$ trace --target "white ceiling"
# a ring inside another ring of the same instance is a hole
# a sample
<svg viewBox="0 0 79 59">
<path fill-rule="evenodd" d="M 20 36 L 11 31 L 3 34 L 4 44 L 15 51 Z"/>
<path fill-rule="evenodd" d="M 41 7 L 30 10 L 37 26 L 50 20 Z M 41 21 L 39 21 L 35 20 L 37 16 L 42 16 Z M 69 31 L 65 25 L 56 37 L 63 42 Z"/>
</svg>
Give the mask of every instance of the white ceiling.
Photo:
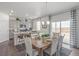
<svg viewBox="0 0 79 59">
<path fill-rule="evenodd" d="M 3 12 L 9 14 L 10 12 L 10 10 L 14 10 L 14 14 L 15 16 L 24 17 L 27 15 L 29 17 L 35 18 L 47 15 L 51 14 L 55 14 L 65 10 L 70 9 L 74 7 L 79 6 L 79 3 L 77 2 L 48 2 L 47 5 L 47 9 L 46 7 L 46 3 L 44 2 L 0 2 L 0 12 Z"/>
</svg>

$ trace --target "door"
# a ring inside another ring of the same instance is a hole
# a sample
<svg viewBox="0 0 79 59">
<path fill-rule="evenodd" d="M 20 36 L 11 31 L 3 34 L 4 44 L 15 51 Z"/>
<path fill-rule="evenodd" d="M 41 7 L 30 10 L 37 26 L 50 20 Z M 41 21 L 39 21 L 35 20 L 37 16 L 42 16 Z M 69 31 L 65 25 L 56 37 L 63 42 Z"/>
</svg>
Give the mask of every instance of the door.
<svg viewBox="0 0 79 59">
<path fill-rule="evenodd" d="M 70 21 L 62 21 L 61 24 L 61 34 L 65 34 L 65 36 L 63 42 L 69 44 L 70 42 Z"/>
<path fill-rule="evenodd" d="M 61 34 L 61 35 L 65 35 L 63 41 L 64 46 L 69 45 L 67 47 L 71 46 L 70 45 L 70 20 L 65 20 L 67 21 L 60 21 L 52 22 L 52 30 L 51 28 L 52 33 L 51 34 L 54 32 L 56 32 L 57 34 L 57 32 Z"/>
</svg>

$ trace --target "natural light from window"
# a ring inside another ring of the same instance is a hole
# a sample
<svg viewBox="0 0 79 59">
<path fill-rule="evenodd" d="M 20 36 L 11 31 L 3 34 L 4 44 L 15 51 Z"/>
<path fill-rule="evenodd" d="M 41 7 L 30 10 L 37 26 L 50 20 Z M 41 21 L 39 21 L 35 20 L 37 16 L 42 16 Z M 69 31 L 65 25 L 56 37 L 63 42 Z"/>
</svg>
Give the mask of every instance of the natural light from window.
<svg viewBox="0 0 79 59">
<path fill-rule="evenodd" d="M 36 23 L 37 27 L 36 26 L 38 32 L 39 30 L 40 32 L 40 28 L 41 24 L 40 21 L 37 21 L 37 25 Z"/>
</svg>

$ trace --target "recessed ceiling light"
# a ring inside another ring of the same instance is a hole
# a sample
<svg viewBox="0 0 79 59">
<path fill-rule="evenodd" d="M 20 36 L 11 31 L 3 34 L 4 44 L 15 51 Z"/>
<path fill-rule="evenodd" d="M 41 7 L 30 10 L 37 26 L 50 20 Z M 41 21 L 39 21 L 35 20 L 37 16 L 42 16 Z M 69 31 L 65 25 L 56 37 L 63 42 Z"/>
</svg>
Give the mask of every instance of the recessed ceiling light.
<svg viewBox="0 0 79 59">
<path fill-rule="evenodd" d="M 11 14 L 12 13 L 15 11 L 11 10 Z"/>
</svg>

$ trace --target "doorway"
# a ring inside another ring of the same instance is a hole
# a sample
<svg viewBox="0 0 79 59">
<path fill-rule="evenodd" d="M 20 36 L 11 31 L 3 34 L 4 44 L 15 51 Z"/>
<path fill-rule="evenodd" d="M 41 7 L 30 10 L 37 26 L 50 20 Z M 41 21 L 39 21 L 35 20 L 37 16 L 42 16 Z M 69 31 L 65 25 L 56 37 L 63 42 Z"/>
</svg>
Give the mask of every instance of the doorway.
<svg viewBox="0 0 79 59">
<path fill-rule="evenodd" d="M 57 32 L 61 34 L 61 35 L 65 35 L 63 41 L 63 46 L 67 47 L 65 48 L 70 48 L 70 20 L 65 20 L 67 21 L 56 21 L 51 23 L 52 25 L 52 30 L 50 31 L 52 31 L 51 35 L 53 32 Z"/>
</svg>

